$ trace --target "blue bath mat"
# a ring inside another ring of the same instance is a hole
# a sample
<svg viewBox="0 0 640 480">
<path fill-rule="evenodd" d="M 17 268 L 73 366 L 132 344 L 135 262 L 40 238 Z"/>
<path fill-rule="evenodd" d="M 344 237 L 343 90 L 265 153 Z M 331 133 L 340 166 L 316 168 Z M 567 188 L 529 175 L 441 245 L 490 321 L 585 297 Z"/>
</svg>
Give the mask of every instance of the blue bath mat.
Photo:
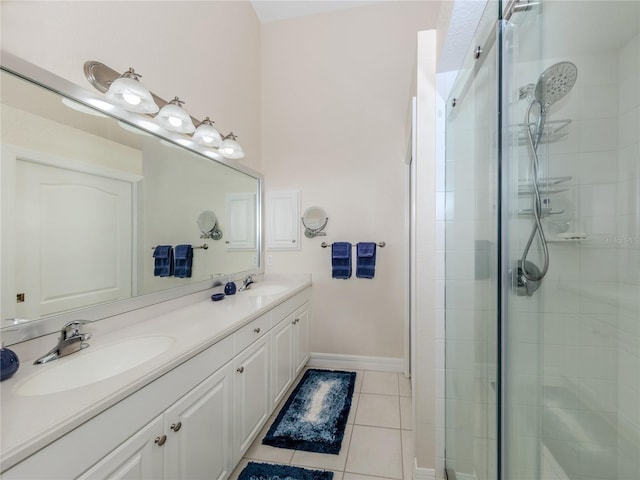
<svg viewBox="0 0 640 480">
<path fill-rule="evenodd" d="M 237 480 L 333 480 L 333 473 L 328 471 L 311 470 L 293 466 L 250 462 L 240 474 Z"/>
<path fill-rule="evenodd" d="M 310 369 L 305 372 L 300 382 L 293 391 L 261 443 L 268 445 L 283 448 L 322 453 L 339 454 L 350 409 L 355 385 L 356 372 L 351 372 Z"/>
</svg>

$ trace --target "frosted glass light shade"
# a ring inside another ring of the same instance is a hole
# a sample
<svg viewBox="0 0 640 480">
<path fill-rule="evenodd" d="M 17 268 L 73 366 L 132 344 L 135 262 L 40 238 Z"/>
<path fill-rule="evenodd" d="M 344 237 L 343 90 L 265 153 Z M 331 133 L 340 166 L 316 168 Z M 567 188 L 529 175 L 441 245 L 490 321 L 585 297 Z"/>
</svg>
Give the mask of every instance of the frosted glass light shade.
<svg viewBox="0 0 640 480">
<path fill-rule="evenodd" d="M 143 113 L 154 113 L 158 112 L 159 108 L 155 103 L 148 89 L 136 79 L 123 76 L 113 81 L 106 93 L 106 98 L 112 103 L 132 112 Z"/>
<path fill-rule="evenodd" d="M 164 106 L 160 110 L 155 119 L 161 126 L 168 130 L 180 133 L 185 133 L 189 134 L 194 132 L 195 128 L 188 113 L 180 106 L 181 101 L 176 97 L 170 102 Z"/>
<path fill-rule="evenodd" d="M 221 145 L 218 150 L 220 154 L 226 158 L 233 159 L 239 159 L 244 158 L 245 155 L 242 148 L 239 143 L 235 140 L 236 136 L 231 133 L 225 137 Z"/>
<path fill-rule="evenodd" d="M 207 147 L 213 147 L 217 148 L 221 146 L 222 142 L 221 134 L 213 127 L 213 122 L 207 116 L 206 119 L 199 124 L 193 135 L 193 140 L 200 145 Z"/>
</svg>

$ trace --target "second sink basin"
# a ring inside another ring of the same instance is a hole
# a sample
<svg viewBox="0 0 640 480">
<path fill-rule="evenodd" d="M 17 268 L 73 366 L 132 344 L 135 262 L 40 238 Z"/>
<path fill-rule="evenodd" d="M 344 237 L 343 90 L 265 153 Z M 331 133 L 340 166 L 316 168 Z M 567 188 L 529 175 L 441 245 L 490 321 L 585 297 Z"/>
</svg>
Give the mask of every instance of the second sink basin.
<svg viewBox="0 0 640 480">
<path fill-rule="evenodd" d="M 289 289 L 286 285 L 274 284 L 266 284 L 262 285 L 258 283 L 259 284 L 254 284 L 248 289 L 243 292 L 241 292 L 248 296 L 258 296 L 277 295 Z"/>
<path fill-rule="evenodd" d="M 168 336 L 159 335 L 130 339 L 100 347 L 87 349 L 56 360 L 52 363 L 39 366 L 42 370 L 32 374 L 14 387 L 15 393 L 25 396 L 45 395 L 69 390 L 101 381 L 129 370 L 163 353 L 175 343 L 175 338 Z"/>
</svg>

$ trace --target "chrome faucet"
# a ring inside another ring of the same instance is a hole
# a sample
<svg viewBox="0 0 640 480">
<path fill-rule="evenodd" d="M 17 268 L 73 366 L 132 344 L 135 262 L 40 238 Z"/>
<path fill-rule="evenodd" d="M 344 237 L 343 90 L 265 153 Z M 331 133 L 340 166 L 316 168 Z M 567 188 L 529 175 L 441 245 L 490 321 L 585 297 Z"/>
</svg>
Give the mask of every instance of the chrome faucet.
<svg viewBox="0 0 640 480">
<path fill-rule="evenodd" d="M 243 281 L 243 285 L 239 288 L 239 291 L 242 291 L 246 290 L 250 288 L 251 284 L 255 283 L 255 282 L 252 277 L 252 275 L 247 275 Z"/>
<path fill-rule="evenodd" d="M 76 352 L 89 346 L 85 341 L 91 338 L 91 333 L 82 333 L 82 328 L 86 321 L 73 321 L 66 324 L 61 330 L 57 345 L 44 355 L 36 360 L 33 364 L 43 364 Z"/>
</svg>

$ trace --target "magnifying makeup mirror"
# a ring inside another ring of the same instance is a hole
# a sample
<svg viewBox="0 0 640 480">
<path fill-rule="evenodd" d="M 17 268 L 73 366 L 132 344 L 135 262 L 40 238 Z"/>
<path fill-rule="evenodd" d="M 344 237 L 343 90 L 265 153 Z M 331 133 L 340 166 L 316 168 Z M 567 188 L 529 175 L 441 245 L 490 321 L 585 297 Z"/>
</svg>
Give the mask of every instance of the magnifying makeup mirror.
<svg viewBox="0 0 640 480">
<path fill-rule="evenodd" d="M 218 225 L 217 215 L 212 211 L 204 211 L 198 216 L 197 223 L 199 228 L 202 233 L 201 238 L 210 238 L 214 240 L 219 240 L 222 238 L 223 234 Z"/>
<path fill-rule="evenodd" d="M 325 211 L 321 207 L 313 206 L 306 209 L 303 214 L 302 219 L 303 226 L 305 227 L 305 236 L 308 238 L 312 238 L 316 236 L 327 236 L 323 231 L 327 224 L 328 218 Z"/>
</svg>

